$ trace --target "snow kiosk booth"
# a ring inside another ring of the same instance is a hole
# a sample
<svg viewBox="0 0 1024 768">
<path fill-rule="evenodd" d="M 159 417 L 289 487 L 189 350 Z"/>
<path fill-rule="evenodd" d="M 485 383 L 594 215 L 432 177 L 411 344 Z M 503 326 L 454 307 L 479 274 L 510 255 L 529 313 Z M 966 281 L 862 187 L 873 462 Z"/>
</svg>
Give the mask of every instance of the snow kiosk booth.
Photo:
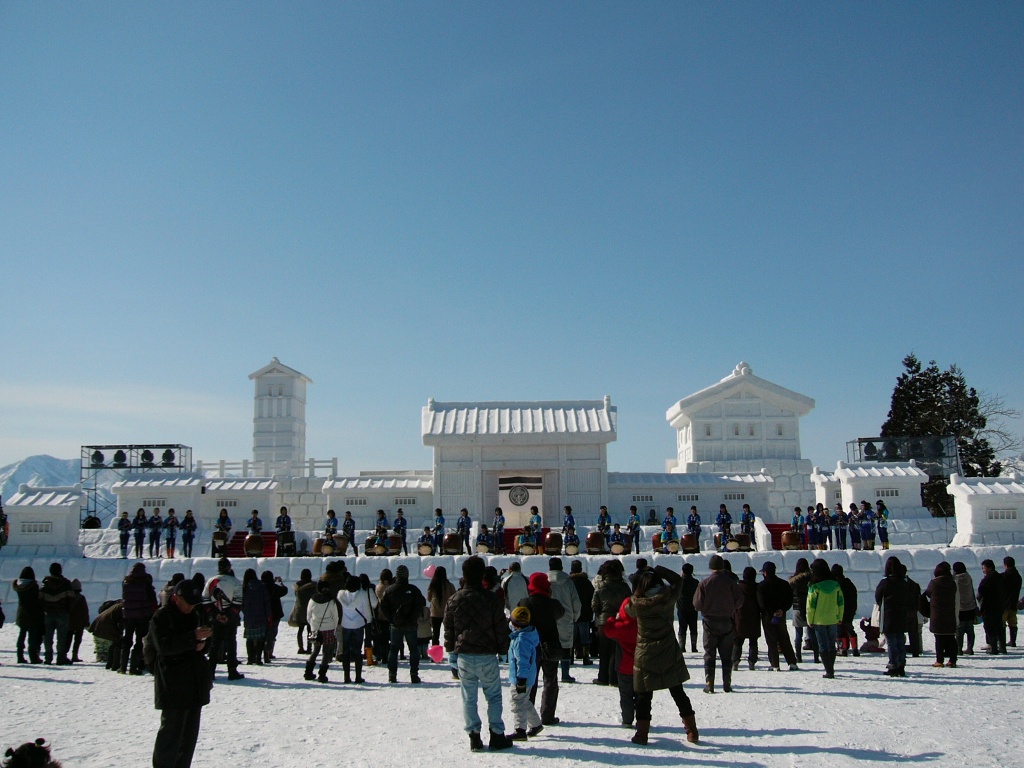
<svg viewBox="0 0 1024 768">
<path fill-rule="evenodd" d="M 607 396 L 602 400 L 578 401 L 444 403 L 430 399 L 422 411 L 422 443 L 434 449 L 434 505 L 442 509 L 450 525 L 464 506 L 476 522 L 491 523 L 495 506 L 501 506 L 509 529 L 520 528 L 527 522 L 532 505 L 538 507 L 545 527 L 560 528 L 564 506 L 572 506 L 578 525 L 593 525 L 608 493 L 607 445 L 617 437 L 617 411 Z"/>
</svg>

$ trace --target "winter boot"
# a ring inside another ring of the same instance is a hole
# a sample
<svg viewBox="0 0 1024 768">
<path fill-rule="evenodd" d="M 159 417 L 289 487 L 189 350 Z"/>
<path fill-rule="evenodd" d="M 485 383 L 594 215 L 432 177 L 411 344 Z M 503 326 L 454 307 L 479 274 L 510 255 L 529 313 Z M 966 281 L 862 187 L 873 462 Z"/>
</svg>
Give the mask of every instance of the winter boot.
<svg viewBox="0 0 1024 768">
<path fill-rule="evenodd" d="M 315 661 L 311 659 L 305 665 L 304 679 L 311 681 L 315 679 L 313 671 L 315 665 Z"/>
<path fill-rule="evenodd" d="M 246 665 L 254 665 L 255 645 L 255 641 L 251 640 L 246 640 L 246 646 L 247 658 Z"/>
<path fill-rule="evenodd" d="M 344 683 L 348 684 L 352 682 L 350 673 L 351 669 L 350 661 L 346 658 L 343 662 Z"/>
<path fill-rule="evenodd" d="M 715 673 L 715 662 L 714 661 L 705 664 L 705 674 L 706 684 L 703 690 L 706 693 L 714 693 Z"/>
<path fill-rule="evenodd" d="M 645 745 L 648 743 L 651 720 L 637 720 L 635 733 L 631 738 L 632 743 L 640 745 Z"/>
<path fill-rule="evenodd" d="M 475 752 L 484 750 L 484 746 L 479 733 L 477 732 L 469 732 L 470 750 Z"/>
<path fill-rule="evenodd" d="M 727 668 L 723 672 L 723 683 L 722 688 L 725 693 L 732 693 L 731 680 L 731 670 Z"/>
<path fill-rule="evenodd" d="M 1017 643 L 1017 635 L 1018 627 L 1009 627 L 1009 642 L 1006 644 L 1011 647 L 1016 647 Z"/>
<path fill-rule="evenodd" d="M 274 659 L 273 652 L 276 642 L 276 640 L 267 640 L 266 645 L 264 651 L 264 663 L 270 663 Z"/>
<path fill-rule="evenodd" d="M 490 731 L 490 737 L 488 747 L 489 751 L 498 751 L 511 748 L 514 745 L 513 740 L 503 733 L 495 733 L 494 731 Z"/>
<path fill-rule="evenodd" d="M 691 714 L 682 716 L 682 720 L 687 737 L 688 742 L 696 744 L 699 740 L 699 734 L 695 719 L 695 714 Z"/>
<path fill-rule="evenodd" d="M 17 664 L 23 664 L 27 663 L 27 660 L 22 649 L 18 649 L 17 654 Z"/>
<path fill-rule="evenodd" d="M 374 656 L 372 648 L 366 646 L 365 651 L 365 658 L 367 666 L 371 667 L 375 666 Z"/>
<path fill-rule="evenodd" d="M 362 671 L 363 661 L 361 657 L 357 656 L 355 660 L 355 684 L 363 684 L 364 680 L 362 676 Z"/>
<path fill-rule="evenodd" d="M 584 645 L 581 647 L 582 653 L 582 664 L 585 666 L 589 666 L 592 664 L 590 656 L 590 645 Z"/>
<path fill-rule="evenodd" d="M 740 665 L 740 659 L 736 659 L 733 663 L 732 668 L 733 671 L 739 671 Z"/>
<path fill-rule="evenodd" d="M 265 640 L 256 640 L 254 646 L 254 664 L 258 666 L 263 666 L 263 661 L 265 645 Z"/>
<path fill-rule="evenodd" d="M 515 731 L 509 738 L 514 741 L 524 741 L 524 742 L 528 740 L 527 732 L 525 728 L 520 728 L 515 730 Z"/>
</svg>

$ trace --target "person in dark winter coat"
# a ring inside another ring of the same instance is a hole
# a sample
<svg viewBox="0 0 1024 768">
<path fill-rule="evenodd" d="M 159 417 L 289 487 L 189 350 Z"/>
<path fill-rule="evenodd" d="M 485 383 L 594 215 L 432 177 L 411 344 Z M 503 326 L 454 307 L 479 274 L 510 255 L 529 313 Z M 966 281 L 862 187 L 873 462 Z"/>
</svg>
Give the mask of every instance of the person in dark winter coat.
<svg viewBox="0 0 1024 768">
<path fill-rule="evenodd" d="M 856 617 L 858 602 L 858 591 L 853 581 L 844 575 L 844 571 L 841 565 L 834 564 L 831 570 L 833 576 L 839 584 L 842 591 L 844 602 L 842 622 L 838 631 L 842 656 L 847 656 L 852 648 L 852 655 L 856 657 L 860 655 L 854 623 Z"/>
<path fill-rule="evenodd" d="M 593 600 L 595 589 L 587 574 L 583 572 L 582 561 L 578 560 L 572 560 L 570 568 L 570 578 L 577 591 L 580 607 L 580 613 L 575 625 L 574 634 L 574 651 L 584 666 L 591 665 L 590 648 L 594 615 L 593 610 Z"/>
<path fill-rule="evenodd" d="M 544 573 L 536 573 L 530 576 L 528 587 L 529 596 L 520 602 L 520 606 L 528 608 L 531 614 L 531 623 L 537 628 L 540 640 L 538 663 L 544 679 L 541 700 L 540 712 L 543 725 L 553 725 L 561 721 L 555 716 L 559 692 L 559 664 L 562 654 L 562 647 L 559 635 L 558 621 L 566 614 L 562 604 L 553 598 L 549 577 Z M 535 681 L 531 694 L 531 701 L 536 701 L 537 682 Z"/>
<path fill-rule="evenodd" d="M 771 671 L 780 670 L 780 652 L 785 659 L 791 671 L 797 670 L 797 660 L 786 628 L 786 614 L 793 604 L 792 589 L 789 582 L 777 576 L 775 564 L 769 561 L 763 564 L 761 573 L 763 578 L 758 585 L 757 597 Z"/>
<path fill-rule="evenodd" d="M 257 576 L 256 571 L 250 568 L 246 570 L 243 576 L 243 595 L 242 599 L 243 633 L 246 643 L 247 665 L 263 666 L 268 629 L 272 619 L 272 608 L 266 588 Z"/>
<path fill-rule="evenodd" d="M 685 650 L 687 632 L 690 636 L 691 651 L 697 653 L 697 631 L 699 614 L 693 606 L 693 598 L 699 583 L 693 575 L 693 565 L 685 562 L 682 567 L 682 579 L 683 585 L 677 605 L 678 635 L 678 641 L 681 649 Z"/>
<path fill-rule="evenodd" d="M 485 563 L 481 557 L 473 556 L 463 562 L 463 586 L 447 603 L 443 622 L 444 630 L 444 645 L 447 652 L 457 654 L 459 681 L 462 693 L 465 728 L 470 740 L 470 750 L 477 751 L 484 749 L 480 734 L 482 725 L 477 708 L 478 693 L 482 689 L 487 702 L 487 715 L 490 732 L 490 749 L 497 750 L 513 747 L 513 741 L 505 735 L 502 717 L 502 688 L 497 656 L 507 655 L 509 648 L 509 629 L 506 620 L 502 600 L 483 586 Z M 554 633 L 557 640 L 557 626 Z"/>
<path fill-rule="evenodd" d="M 897 557 L 891 556 L 886 560 L 884 577 L 877 586 L 875 592 L 875 603 L 881 607 L 881 632 L 885 635 L 889 658 L 885 675 L 892 677 L 904 677 L 906 660 L 906 638 L 908 614 L 907 610 L 909 590 L 904 574 L 902 565 Z"/>
<path fill-rule="evenodd" d="M 654 691 L 668 689 L 676 705 L 690 743 L 698 743 L 699 737 L 693 707 L 683 688 L 683 683 L 689 679 L 689 674 L 672 626 L 673 617 L 682 587 L 682 577 L 661 565 L 645 573 L 639 579 L 632 595 L 623 607 L 624 611 L 637 619 L 637 641 L 634 658 L 634 684 L 636 708 L 636 732 L 630 741 L 640 745 L 647 744 L 651 722 L 651 707 Z M 716 598 L 716 590 L 712 589 L 709 593 L 698 588 L 694 601 Z M 732 579 L 723 575 L 723 584 L 738 591 Z"/>
<path fill-rule="evenodd" d="M 908 590 L 907 595 L 907 651 L 912 657 L 917 658 L 922 654 L 922 623 L 920 619 L 919 607 L 922 591 L 920 585 L 909 576 L 908 570 L 904 564 L 902 567 L 904 578 L 907 583 Z"/>
<path fill-rule="evenodd" d="M 150 620 L 158 606 L 151 576 L 147 572 L 144 564 L 136 563 L 122 583 L 123 617 L 124 634 L 121 646 L 121 659 L 119 673 L 124 674 L 141 675 L 143 668 L 142 641 L 148 630 Z"/>
<path fill-rule="evenodd" d="M 13 587 L 18 597 L 18 606 L 15 623 L 19 628 L 17 643 L 17 662 L 37 664 L 42 663 L 40 655 L 44 630 L 44 616 L 39 587 L 33 568 L 27 566 L 22 569 L 19 579 L 13 582 Z M 26 640 L 28 649 L 28 660 L 25 655 Z"/>
<path fill-rule="evenodd" d="M 121 646 L 123 635 L 123 599 L 104 602 L 99 608 L 99 613 L 91 624 L 89 630 L 97 640 L 104 640 L 110 643 L 107 656 L 105 669 L 117 672 L 120 668 L 121 654 Z"/>
<path fill-rule="evenodd" d="M 1022 587 L 1022 577 L 1015 565 L 1015 558 L 1008 556 L 1003 559 L 1004 569 L 1001 575 L 1004 594 L 1004 610 L 1003 621 L 1009 632 L 1008 646 L 1016 647 L 1017 632 L 1018 628 L 1017 617 L 1018 605 Z"/>
<path fill-rule="evenodd" d="M 152 760 L 154 768 L 188 768 L 191 764 L 200 728 L 202 707 L 209 703 L 212 684 L 210 669 L 203 652 L 213 630 L 200 624 L 200 615 L 196 607 L 202 601 L 199 592 L 191 581 L 185 580 L 178 585 L 170 604 L 160 609 L 152 616 L 151 629 L 156 660 L 153 671 L 154 677 L 155 709 L 161 710 L 161 724 L 155 740 Z"/>
<path fill-rule="evenodd" d="M 597 677 L 593 682 L 599 685 L 617 685 L 617 674 L 615 666 L 616 643 L 605 636 L 604 626 L 608 619 L 616 615 L 623 601 L 629 597 L 632 590 L 623 578 L 624 568 L 619 560 L 607 560 L 599 567 L 598 574 L 599 582 L 595 584 L 595 592 L 592 601 L 592 609 L 598 630 L 599 652 L 599 664 Z"/>
<path fill-rule="evenodd" d="M 720 555 L 714 555 L 708 563 L 712 573 L 700 582 L 693 601 L 694 606 L 702 615 L 703 642 L 704 646 L 705 693 L 714 693 L 716 655 L 721 659 L 723 688 L 724 692 L 732 692 L 731 680 L 733 649 L 735 639 L 734 616 L 743 604 L 743 595 L 734 577 L 725 570 L 725 561 Z"/>
<path fill-rule="evenodd" d="M 260 577 L 268 595 L 271 609 L 271 620 L 268 626 L 267 636 L 263 659 L 265 663 L 269 663 L 276 658 L 273 654 L 281 622 L 284 617 L 282 598 L 287 595 L 288 589 L 280 577 L 275 577 L 272 571 L 264 571 Z"/>
<path fill-rule="evenodd" d="M 309 601 L 316 592 L 316 584 L 312 579 L 312 572 L 309 568 L 301 570 L 300 579 L 292 586 L 295 594 L 295 600 L 289 620 L 289 625 L 297 628 L 297 634 L 298 654 L 303 655 L 309 652 L 304 646 L 304 641 L 308 628 L 308 624 L 306 620 L 306 613 Z"/>
<path fill-rule="evenodd" d="M 242 603 L 242 585 L 233 574 L 230 560 L 224 556 L 218 560 L 217 568 L 218 573 L 206 582 L 203 591 L 204 608 L 213 631 L 209 644 L 208 652 L 211 677 L 215 674 L 217 664 L 223 661 L 226 665 L 228 670 L 228 681 L 244 679 L 244 675 L 238 671 L 237 644 L 237 631 Z"/>
<path fill-rule="evenodd" d="M 794 573 L 789 580 L 793 593 L 793 621 L 794 633 L 793 644 L 797 661 L 802 662 L 802 650 L 811 650 L 814 654 L 814 662 L 818 664 L 819 660 L 817 645 L 813 632 L 809 631 L 806 634 L 806 642 L 804 642 L 804 629 L 807 628 L 806 611 L 807 592 L 811 577 L 809 563 L 806 558 L 801 558 L 797 561 Z"/>
<path fill-rule="evenodd" d="M 936 657 L 933 667 L 957 667 L 957 651 L 956 632 L 959 621 L 959 591 L 948 562 L 941 562 L 934 568 L 934 577 L 928 585 L 924 593 L 924 597 L 927 604 L 930 630 L 934 636 Z"/>
<path fill-rule="evenodd" d="M 1002 577 L 996 569 L 993 560 L 987 559 L 981 562 L 983 577 L 978 585 L 977 600 L 980 608 L 989 654 L 1006 653 L 1006 644 L 1005 627 L 1003 623 L 1003 614 L 1005 610 L 1005 593 L 1003 588 Z"/>
<path fill-rule="evenodd" d="M 745 639 L 748 644 L 748 669 L 754 670 L 759 656 L 758 641 L 762 633 L 760 611 L 757 598 L 757 572 L 755 568 L 747 565 L 744 569 L 742 579 L 738 584 L 743 597 L 742 605 L 735 614 L 736 635 L 733 653 L 733 671 L 738 671 L 742 656 L 742 646 Z"/>
<path fill-rule="evenodd" d="M 414 685 L 421 682 L 418 674 L 419 660 L 417 632 L 420 614 L 426 605 L 426 600 L 417 586 L 409 583 L 409 569 L 404 565 L 399 565 L 396 569 L 396 583 L 386 589 L 380 601 L 381 608 L 391 627 L 388 661 L 389 683 L 397 683 L 397 675 L 399 652 L 404 643 L 409 649 L 410 680 Z"/>
<path fill-rule="evenodd" d="M 55 633 L 57 644 L 57 653 L 56 664 L 61 665 L 70 665 L 71 661 L 68 655 L 70 636 L 69 632 L 70 612 L 73 594 L 70 581 L 63 577 L 61 563 L 51 563 L 49 570 L 49 575 L 44 578 L 40 590 L 40 595 L 44 617 L 45 664 L 53 663 L 53 646 Z"/>
<path fill-rule="evenodd" d="M 953 563 L 952 570 L 958 589 L 959 608 L 959 621 L 956 634 L 958 655 L 973 655 L 975 640 L 975 620 L 978 614 L 978 606 L 972 578 L 967 572 L 965 564 L 958 561 Z M 964 640 L 966 636 L 968 646 L 964 649 Z"/>
<path fill-rule="evenodd" d="M 89 607 L 86 599 L 82 593 L 82 584 L 77 578 L 71 582 L 73 595 L 69 615 L 69 630 L 71 649 L 71 662 L 80 664 L 83 660 L 78 656 L 84 633 L 90 623 Z"/>
</svg>

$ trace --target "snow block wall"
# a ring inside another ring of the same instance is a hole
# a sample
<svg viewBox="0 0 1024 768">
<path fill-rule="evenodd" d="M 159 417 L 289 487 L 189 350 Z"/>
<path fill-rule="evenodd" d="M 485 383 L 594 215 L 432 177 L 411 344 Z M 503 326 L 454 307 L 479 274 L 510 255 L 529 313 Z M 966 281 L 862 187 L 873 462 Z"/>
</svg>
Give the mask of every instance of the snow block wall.
<svg viewBox="0 0 1024 768">
<path fill-rule="evenodd" d="M 869 616 L 875 588 L 882 577 L 885 560 L 896 555 L 908 568 L 910 576 L 924 588 L 932 578 L 935 566 L 940 562 L 963 562 L 977 585 L 981 577 L 980 562 L 990 558 L 999 565 L 1007 554 L 1024 563 L 1024 545 L 990 547 L 893 549 L 888 551 L 854 552 L 831 551 L 819 554 L 831 565 L 839 563 L 859 591 L 858 617 Z M 5 550 L 0 553 L 0 598 L 8 615 L 13 616 L 17 600 L 11 584 L 26 565 L 32 566 L 39 581 L 47 574 L 51 562 L 61 562 L 66 578 L 80 580 L 93 617 L 102 601 L 120 598 L 122 581 L 136 561 L 132 559 L 37 557 L 13 557 Z M 309 567 L 315 580 L 321 575 L 327 562 L 342 559 L 351 573 L 366 573 L 375 583 L 384 568 L 394 572 L 399 565 L 407 565 L 411 579 L 425 593 L 429 580 L 423 570 L 430 565 L 446 567 L 450 581 L 457 582 L 466 556 L 421 558 L 417 556 L 350 558 L 237 558 L 232 560 L 234 572 L 240 578 L 247 568 L 255 568 L 259 572 L 270 570 L 290 587 L 298 580 L 303 569 Z M 802 557 L 813 560 L 815 554 L 796 550 L 725 554 L 733 571 L 739 575 L 747 565 L 759 570 L 766 561 L 775 562 L 780 578 L 794 574 L 797 560 Z M 178 571 L 189 577 L 198 571 L 208 578 L 216 573 L 217 560 L 205 557 L 189 559 L 144 561 L 158 591 Z M 693 563 L 697 578 L 707 576 L 711 552 L 685 556 L 642 553 L 618 558 L 629 573 L 634 572 L 638 558 L 644 558 L 652 565 L 662 565 L 678 572 L 684 562 Z M 514 560 L 520 560 L 524 575 L 548 571 L 549 556 L 518 557 L 494 555 L 485 559 L 500 571 Z M 572 559 L 580 559 L 591 578 L 610 556 L 581 556 L 577 558 L 561 557 L 567 573 Z M 284 599 L 286 616 L 290 611 L 294 596 L 292 592 Z"/>
</svg>

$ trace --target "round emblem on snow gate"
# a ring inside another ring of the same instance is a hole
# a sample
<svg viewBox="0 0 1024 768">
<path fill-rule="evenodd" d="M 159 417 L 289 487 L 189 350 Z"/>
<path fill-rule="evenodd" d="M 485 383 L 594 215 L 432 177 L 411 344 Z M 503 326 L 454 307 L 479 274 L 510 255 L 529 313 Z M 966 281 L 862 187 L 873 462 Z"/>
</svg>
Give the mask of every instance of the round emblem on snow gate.
<svg viewBox="0 0 1024 768">
<path fill-rule="evenodd" d="M 529 491 L 522 485 L 513 486 L 509 491 L 509 501 L 516 506 L 523 506 L 529 501 Z"/>
</svg>

